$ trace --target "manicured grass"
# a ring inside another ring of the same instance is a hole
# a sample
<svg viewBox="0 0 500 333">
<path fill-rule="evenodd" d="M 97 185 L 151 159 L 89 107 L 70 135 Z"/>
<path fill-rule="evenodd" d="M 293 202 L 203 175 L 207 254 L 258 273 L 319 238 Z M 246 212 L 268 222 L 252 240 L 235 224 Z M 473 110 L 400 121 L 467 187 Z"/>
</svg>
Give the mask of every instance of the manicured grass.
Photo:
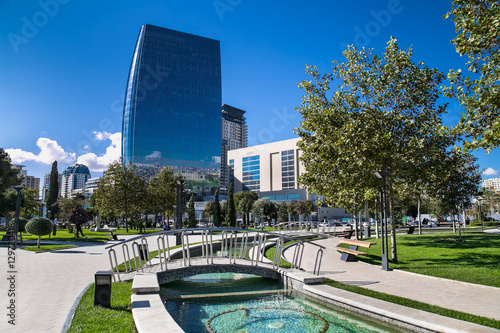
<svg viewBox="0 0 500 333">
<path fill-rule="evenodd" d="M 67 244 L 69 245 L 40 245 L 40 249 L 36 246 L 30 246 L 22 247 L 23 250 L 34 252 L 39 252 L 55 250 L 71 248 L 77 247 L 77 245 Z"/>
<path fill-rule="evenodd" d="M 458 233 L 445 232 L 419 235 L 397 235 L 397 251 L 398 263 L 388 263 L 391 268 L 427 275 L 461 281 L 496 287 L 500 287 L 500 235 L 477 232 L 462 233 L 462 239 L 459 238 Z M 367 249 L 362 249 L 369 254 L 365 256 L 358 256 L 358 260 L 367 262 L 376 265 L 381 265 L 381 254 L 380 241 L 375 238 L 365 239 L 378 244 Z M 389 257 L 391 252 L 389 243 Z"/>
<path fill-rule="evenodd" d="M 484 317 L 477 316 L 470 314 L 444 308 L 396 296 L 386 294 L 355 286 L 347 285 L 342 283 L 327 279 L 325 284 L 341 289 L 363 295 L 370 297 L 416 309 L 425 311 L 436 314 L 469 322 L 498 329 L 500 329 L 500 321 Z"/>
<path fill-rule="evenodd" d="M 103 243 L 107 241 L 111 238 L 109 233 L 94 232 L 90 232 L 85 229 L 83 230 L 85 237 L 74 237 L 74 233 L 70 233 L 65 229 L 63 230 L 57 230 L 56 236 L 50 235 L 46 235 L 41 237 L 41 245 L 45 242 L 57 241 L 78 242 L 92 242 Z M 22 237 L 23 241 L 28 241 L 26 240 L 34 241 L 38 240 L 38 236 L 27 234 L 29 233 L 23 233 Z M 0 236 L 5 234 L 5 232 L 1 232 Z"/>
<path fill-rule="evenodd" d="M 267 249 L 265 253 L 265 257 L 270 260 L 273 261 L 274 261 L 276 250 L 276 246 L 274 246 L 272 247 Z M 291 268 L 291 263 L 282 258 L 280 260 L 279 266 L 283 268 Z M 284 247 L 297 242 L 294 241 L 288 241 L 290 242 L 285 242 Z"/>
<path fill-rule="evenodd" d="M 112 284 L 111 295 L 111 308 L 106 308 L 99 306 L 94 306 L 94 299 L 95 287 L 93 283 L 84 294 L 81 299 L 76 311 L 70 327 L 67 333 L 87 332 L 89 333 L 98 332 L 102 333 L 107 332 L 137 332 L 133 320 L 131 309 L 131 290 L 132 282 L 116 282 Z"/>
</svg>

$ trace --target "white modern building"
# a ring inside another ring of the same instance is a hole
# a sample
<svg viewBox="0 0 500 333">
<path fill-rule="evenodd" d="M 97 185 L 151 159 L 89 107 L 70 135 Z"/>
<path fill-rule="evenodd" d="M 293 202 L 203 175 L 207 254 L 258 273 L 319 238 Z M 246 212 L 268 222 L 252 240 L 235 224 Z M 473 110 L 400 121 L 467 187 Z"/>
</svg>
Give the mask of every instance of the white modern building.
<svg viewBox="0 0 500 333">
<path fill-rule="evenodd" d="M 230 183 L 233 184 L 234 192 L 247 191 L 251 191 L 258 192 L 261 198 L 268 198 L 273 201 L 300 201 L 311 200 L 315 202 L 317 198 L 315 195 L 307 193 L 304 189 L 301 189 L 298 183 L 298 177 L 306 170 L 299 159 L 301 152 L 297 146 L 300 138 L 286 140 L 228 151 L 228 163 L 230 175 Z M 346 213 L 344 209 L 334 209 L 327 207 L 320 207 L 317 216 L 319 220 L 329 220 L 334 219 L 351 218 L 351 214 Z"/>
<path fill-rule="evenodd" d="M 493 188 L 495 191 L 500 192 L 500 176 L 499 178 L 495 178 L 487 179 L 482 181 L 482 188 L 486 190 Z"/>
</svg>

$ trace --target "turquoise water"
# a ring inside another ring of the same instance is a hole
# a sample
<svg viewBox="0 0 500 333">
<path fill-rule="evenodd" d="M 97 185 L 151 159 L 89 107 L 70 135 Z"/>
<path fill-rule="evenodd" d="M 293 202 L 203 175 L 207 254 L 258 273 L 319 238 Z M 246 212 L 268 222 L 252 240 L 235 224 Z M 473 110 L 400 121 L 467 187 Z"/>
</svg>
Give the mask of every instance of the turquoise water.
<svg viewBox="0 0 500 333">
<path fill-rule="evenodd" d="M 209 332 L 236 332 L 240 333 L 269 332 L 285 333 L 320 332 L 402 332 L 399 330 L 386 328 L 380 324 L 362 321 L 358 318 L 320 305 L 306 298 L 301 293 L 285 291 L 282 284 L 275 280 L 251 275 L 224 273 L 222 274 L 207 274 L 199 275 L 163 285 L 161 289 L 161 294 L 167 310 L 183 330 L 188 333 Z"/>
</svg>

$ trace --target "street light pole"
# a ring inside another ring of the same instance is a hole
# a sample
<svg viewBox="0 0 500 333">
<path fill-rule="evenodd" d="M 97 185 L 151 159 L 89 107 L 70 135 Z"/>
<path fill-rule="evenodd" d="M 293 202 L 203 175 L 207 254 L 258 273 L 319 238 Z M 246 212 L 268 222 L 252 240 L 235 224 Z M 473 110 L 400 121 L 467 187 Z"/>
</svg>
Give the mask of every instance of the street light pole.
<svg viewBox="0 0 500 333">
<path fill-rule="evenodd" d="M 386 196 L 386 179 L 389 175 L 389 172 L 383 171 L 375 171 L 374 174 L 377 178 L 382 179 L 383 185 L 380 189 L 380 207 L 381 213 L 380 211 L 381 217 L 381 252 L 382 266 L 382 270 L 386 271 L 390 271 L 388 264 L 388 236 L 387 219 Z"/>
<path fill-rule="evenodd" d="M 481 229 L 482 233 L 484 231 L 483 226 L 482 211 L 482 207 L 481 203 L 483 199 L 482 197 L 477 197 L 477 199 L 479 203 L 479 217 L 481 225 Z"/>
<path fill-rule="evenodd" d="M 175 229 L 179 229 L 178 230 L 182 229 L 182 211 L 183 205 L 182 200 L 182 196 L 184 181 L 180 179 L 176 180 L 176 185 L 177 195 L 176 199 L 175 220 Z M 176 235 L 176 245 L 181 245 L 181 234 L 179 231 Z"/>
<path fill-rule="evenodd" d="M 14 249 L 17 249 L 17 242 L 19 226 L 19 218 L 21 199 L 21 192 L 22 192 L 24 188 L 21 186 L 14 186 L 14 188 L 17 192 L 16 210 L 15 213 L 15 234 L 14 245 Z"/>
</svg>

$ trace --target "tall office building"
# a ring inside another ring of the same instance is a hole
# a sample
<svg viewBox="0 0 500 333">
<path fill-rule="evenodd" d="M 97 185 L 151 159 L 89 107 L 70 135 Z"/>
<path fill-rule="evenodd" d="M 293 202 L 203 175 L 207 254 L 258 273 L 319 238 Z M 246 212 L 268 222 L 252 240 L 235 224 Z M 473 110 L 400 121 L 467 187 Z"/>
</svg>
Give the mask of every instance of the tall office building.
<svg viewBox="0 0 500 333">
<path fill-rule="evenodd" d="M 70 198 L 73 191 L 79 189 L 83 189 L 86 183 L 91 177 L 88 167 L 82 164 L 73 164 L 66 168 L 63 172 L 61 176 L 59 193 L 61 197 L 66 198 Z"/>
<path fill-rule="evenodd" d="M 139 166 L 169 166 L 186 178 L 186 188 L 195 191 L 202 189 L 218 187 L 220 183 L 219 179 L 221 158 L 221 80 L 220 41 L 146 24 L 141 27 L 132 59 L 127 85 L 123 116 L 122 141 L 122 154 L 124 163 L 131 162 Z"/>
<path fill-rule="evenodd" d="M 227 160 L 227 152 L 234 149 L 245 148 L 248 142 L 247 135 L 247 131 L 246 118 L 244 117 L 245 111 L 239 109 L 225 104 L 222 107 L 222 135 L 221 158 L 221 194 L 227 194 L 229 189 L 230 179 L 234 176 L 230 172 L 231 170 L 228 165 Z"/>
</svg>

